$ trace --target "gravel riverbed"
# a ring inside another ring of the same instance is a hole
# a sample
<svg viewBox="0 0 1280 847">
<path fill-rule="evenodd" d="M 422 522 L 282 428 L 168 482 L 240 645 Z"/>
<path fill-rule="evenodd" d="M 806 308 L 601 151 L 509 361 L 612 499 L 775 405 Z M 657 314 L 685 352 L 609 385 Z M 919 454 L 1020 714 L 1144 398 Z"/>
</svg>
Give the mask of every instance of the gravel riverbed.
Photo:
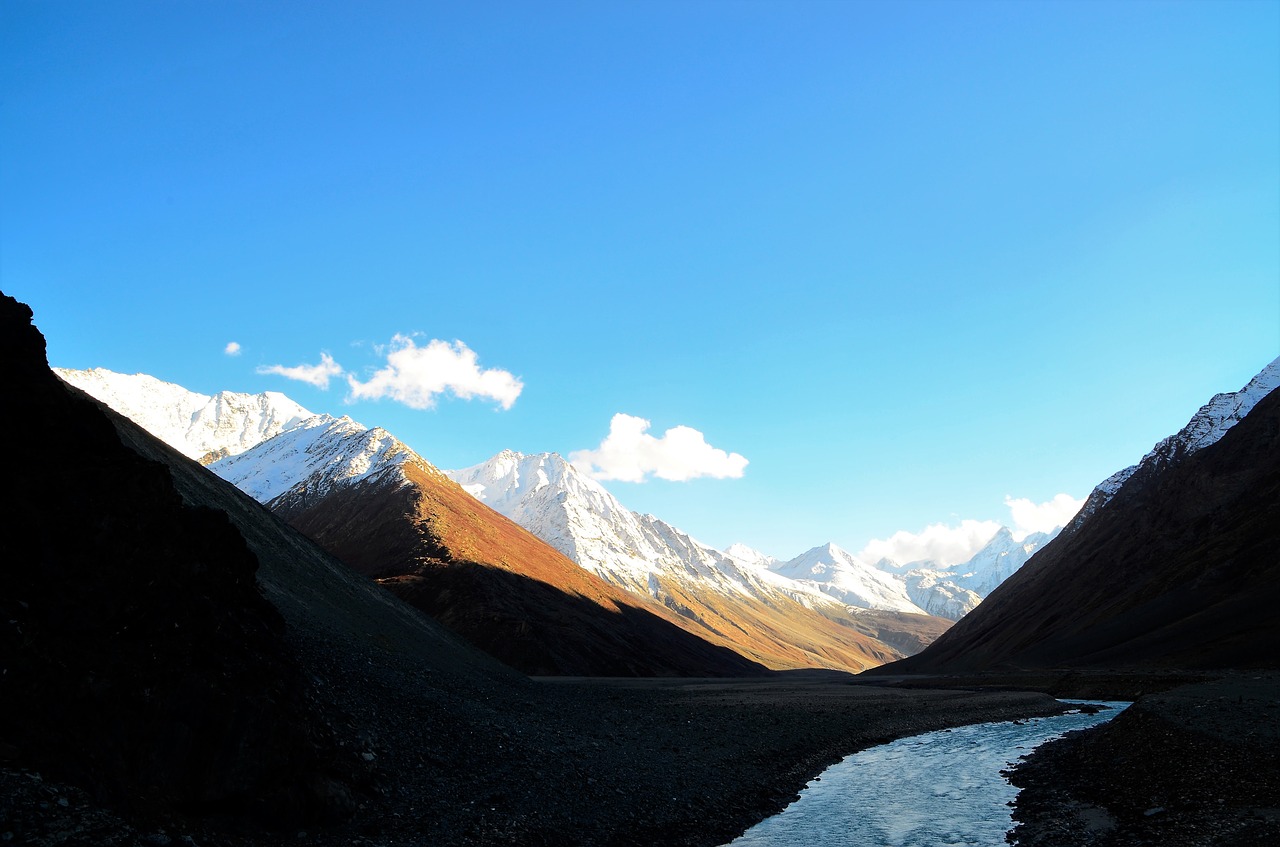
<svg viewBox="0 0 1280 847">
<path fill-rule="evenodd" d="M 1030 693 L 911 690 L 858 683 L 848 675 L 822 671 L 784 673 L 761 679 L 538 680 L 491 692 L 491 699 L 449 694 L 371 656 L 365 668 L 313 666 L 327 719 L 365 770 L 350 821 L 302 831 L 236 830 L 223 821 L 123 818 L 72 788 L 12 769 L 3 773 L 0 837 L 28 844 L 185 845 L 315 844 L 320 845 L 715 845 L 725 843 L 762 818 L 781 810 L 810 778 L 848 753 L 895 738 L 961 724 L 1055 713 L 1060 706 L 1046 695 Z"/>
</svg>

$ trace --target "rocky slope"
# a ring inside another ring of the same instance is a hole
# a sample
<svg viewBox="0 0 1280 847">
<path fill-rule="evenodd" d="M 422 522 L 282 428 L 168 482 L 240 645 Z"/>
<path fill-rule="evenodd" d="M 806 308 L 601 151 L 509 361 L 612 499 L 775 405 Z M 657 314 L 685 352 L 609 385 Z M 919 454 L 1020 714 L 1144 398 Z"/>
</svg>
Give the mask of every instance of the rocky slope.
<svg viewBox="0 0 1280 847">
<path fill-rule="evenodd" d="M 1273 391 L 1256 400 L 1249 412 L 1228 426 L 1208 427 L 1221 436 L 1211 443 L 1198 436 L 1205 418 L 1200 413 L 1179 436 L 1167 440 L 1135 469 L 1120 486 L 1090 512 L 1082 514 L 974 611 L 923 653 L 893 666 L 897 672 L 970 671 L 998 667 L 1123 667 L 1206 668 L 1276 667 L 1280 650 L 1280 622 L 1271 599 L 1280 571 L 1276 550 L 1280 537 L 1280 392 Z M 1217 398 L 1206 409 L 1223 407 Z M 1198 444 L 1195 450 L 1175 445 Z"/>
</svg>

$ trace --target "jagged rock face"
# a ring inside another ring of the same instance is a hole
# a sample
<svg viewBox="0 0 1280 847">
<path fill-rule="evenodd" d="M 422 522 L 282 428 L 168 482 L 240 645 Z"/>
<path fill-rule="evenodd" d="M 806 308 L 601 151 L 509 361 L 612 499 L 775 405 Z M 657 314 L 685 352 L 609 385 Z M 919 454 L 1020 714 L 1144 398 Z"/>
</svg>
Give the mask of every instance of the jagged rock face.
<svg viewBox="0 0 1280 847">
<path fill-rule="evenodd" d="M 975 670 L 1000 666 L 1219 668 L 1280 667 L 1280 624 L 1272 599 L 1280 570 L 1280 392 L 1271 391 L 1213 443 L 1139 464 L 1116 491 L 1090 514 L 1072 524 L 952 630 L 922 654 L 891 666 L 893 670 L 929 672 Z"/>
<path fill-rule="evenodd" d="M 9 297 L 0 300 L 0 346 L 5 395 L 23 398 L 23 418 L 4 416 L 0 435 L 8 444 L 22 444 L 34 428 L 58 450 L 15 450 L 7 465 L 10 490 L 21 495 L 9 500 L 0 537 L 0 665 L 0 757 L 75 782 L 108 801 L 151 811 L 254 813 L 280 824 L 314 814 L 322 738 L 312 732 L 299 675 L 283 643 L 284 621 L 254 586 L 257 561 L 224 512 L 184 505 L 166 468 L 126 448 L 96 403 L 55 379 L 44 358 L 44 339 L 30 323 L 31 310 Z"/>
</svg>

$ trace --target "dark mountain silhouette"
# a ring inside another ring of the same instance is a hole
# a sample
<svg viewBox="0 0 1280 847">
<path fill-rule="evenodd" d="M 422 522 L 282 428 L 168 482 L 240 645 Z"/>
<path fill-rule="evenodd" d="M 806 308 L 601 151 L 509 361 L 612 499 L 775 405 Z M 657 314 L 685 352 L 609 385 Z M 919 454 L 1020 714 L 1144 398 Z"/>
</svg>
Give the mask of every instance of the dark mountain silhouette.
<svg viewBox="0 0 1280 847">
<path fill-rule="evenodd" d="M 922 653 L 872 672 L 925 673 L 1049 667 L 1202 669 L 1280 667 L 1280 624 L 1276 588 L 1280 583 L 1280 391 L 1273 391 L 1215 443 L 1190 454 L 1141 465 L 1104 506 L 1082 515 L 973 611 Z"/>
<path fill-rule="evenodd" d="M 94 402 L 63 385 L 46 366 L 43 336 L 30 324 L 31 310 L 8 296 L 0 299 L 0 344 L 4 395 L 22 400 L 22 415 L 0 415 L 0 437 L 11 446 L 0 540 L 0 756 L 77 782 L 105 800 L 134 808 L 251 814 L 279 823 L 342 812 L 350 796 L 331 736 L 306 702 L 304 681 L 284 637 L 286 621 L 255 587 L 258 560 L 224 512 L 184 504 L 166 467 L 126 448 Z"/>
</svg>

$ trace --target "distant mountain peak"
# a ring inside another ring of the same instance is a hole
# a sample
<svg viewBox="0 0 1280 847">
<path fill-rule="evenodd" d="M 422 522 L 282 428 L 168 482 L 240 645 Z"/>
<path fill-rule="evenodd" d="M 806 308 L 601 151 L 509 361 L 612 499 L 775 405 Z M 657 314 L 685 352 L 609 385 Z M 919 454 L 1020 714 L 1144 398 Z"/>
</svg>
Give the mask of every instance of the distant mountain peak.
<svg viewBox="0 0 1280 847">
<path fill-rule="evenodd" d="M 922 614 L 927 614 L 908 595 L 905 583 L 894 575 L 870 566 L 831 541 L 810 549 L 790 561 L 773 564 L 771 571 L 812 586 L 848 605 L 861 608 Z"/>
<path fill-rule="evenodd" d="M 724 553 L 738 561 L 763 569 L 768 569 L 777 562 L 776 558 L 763 553 L 743 543 L 736 542 L 725 548 Z"/>
</svg>

